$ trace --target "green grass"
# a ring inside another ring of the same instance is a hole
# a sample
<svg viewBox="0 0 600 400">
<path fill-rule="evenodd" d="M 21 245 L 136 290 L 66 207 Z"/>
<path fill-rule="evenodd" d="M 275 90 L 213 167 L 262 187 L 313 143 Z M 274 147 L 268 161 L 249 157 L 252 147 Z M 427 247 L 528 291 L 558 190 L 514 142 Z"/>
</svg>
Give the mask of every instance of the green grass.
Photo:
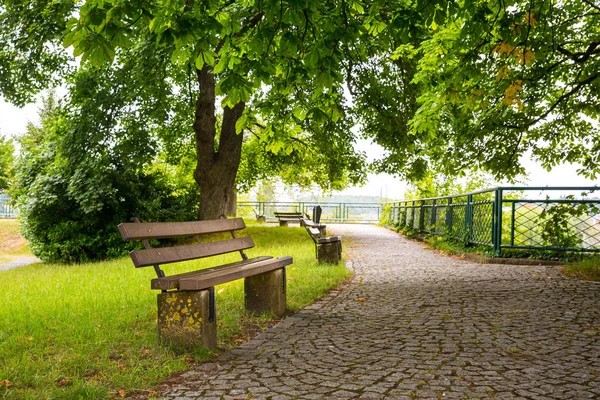
<svg viewBox="0 0 600 400">
<path fill-rule="evenodd" d="M 562 271 L 565 275 L 576 278 L 581 279 L 595 281 L 600 281 L 600 258 L 596 256 L 590 256 L 582 259 L 578 261 L 573 262 L 563 267 Z"/>
<path fill-rule="evenodd" d="M 199 348 L 195 353 L 177 354 L 158 344 L 156 322 L 156 291 L 150 291 L 150 280 L 154 275 L 152 268 L 136 269 L 128 258 L 111 261 L 67 266 L 46 264 L 37 264 L 0 273 L 0 394 L 0 398 L 37 399 L 90 399 L 115 397 L 121 388 L 127 393 L 151 390 L 153 386 L 175 372 L 188 369 L 190 363 L 207 359 L 215 354 Z M 249 256 L 270 255 L 274 256 L 289 255 L 294 257 L 294 263 L 287 267 L 288 285 L 288 309 L 293 312 L 312 302 L 349 277 L 350 273 L 341 262 L 338 266 L 317 265 L 313 244 L 303 228 L 251 226 L 237 236 L 251 235 L 257 246 L 248 252 Z M 269 316 L 253 317 L 243 314 L 243 280 L 217 286 L 217 314 L 219 347 L 223 350 L 247 339 L 249 334 L 264 329 L 270 320 Z M 192 268 L 207 267 L 237 260 L 240 254 L 213 257 L 210 263 L 204 260 L 163 267 L 167 275 Z"/>
</svg>

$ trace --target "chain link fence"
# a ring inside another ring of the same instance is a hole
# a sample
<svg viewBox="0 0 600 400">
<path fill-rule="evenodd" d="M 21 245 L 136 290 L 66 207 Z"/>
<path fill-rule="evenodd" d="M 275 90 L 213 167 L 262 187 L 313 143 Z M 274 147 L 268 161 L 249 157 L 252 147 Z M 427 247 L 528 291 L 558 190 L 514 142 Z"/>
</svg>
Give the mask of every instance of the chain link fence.
<svg viewBox="0 0 600 400">
<path fill-rule="evenodd" d="M 496 255 L 500 255 L 503 249 L 528 249 L 570 251 L 600 252 L 600 187 L 500 187 L 459 195 L 385 203 L 383 219 L 384 223 L 402 229 L 409 229 L 424 233 L 448 236 L 465 244 L 473 244 L 493 247 Z"/>
</svg>

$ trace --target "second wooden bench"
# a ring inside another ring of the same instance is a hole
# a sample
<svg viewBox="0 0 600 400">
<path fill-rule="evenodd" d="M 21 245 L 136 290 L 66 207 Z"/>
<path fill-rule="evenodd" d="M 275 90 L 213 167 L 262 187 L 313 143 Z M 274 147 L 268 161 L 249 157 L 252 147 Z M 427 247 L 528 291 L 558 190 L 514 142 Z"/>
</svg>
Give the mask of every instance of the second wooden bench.
<svg viewBox="0 0 600 400">
<path fill-rule="evenodd" d="M 298 212 L 281 212 L 275 211 L 274 214 L 277 219 L 278 219 L 280 227 L 281 226 L 288 226 L 289 221 L 290 222 L 294 222 L 301 223 L 301 221 L 303 217 L 302 213 Z"/>
</svg>

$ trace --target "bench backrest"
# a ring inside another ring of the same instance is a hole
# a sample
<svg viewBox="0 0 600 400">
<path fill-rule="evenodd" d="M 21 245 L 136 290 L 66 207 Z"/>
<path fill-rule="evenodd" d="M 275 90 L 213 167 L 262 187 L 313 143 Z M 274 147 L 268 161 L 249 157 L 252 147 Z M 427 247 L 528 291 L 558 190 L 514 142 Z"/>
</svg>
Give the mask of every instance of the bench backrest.
<svg viewBox="0 0 600 400">
<path fill-rule="evenodd" d="M 243 250 L 254 247 L 254 243 L 251 237 L 236 238 L 234 231 L 246 228 L 243 218 L 225 219 L 188 222 L 142 223 L 122 223 L 118 227 L 124 240 L 143 240 L 145 249 L 131 251 L 130 255 L 136 268 L 139 267 L 154 266 L 160 278 L 158 265 L 203 258 L 238 251 L 242 254 L 242 259 L 246 259 Z M 151 248 L 148 240 L 155 239 L 190 237 L 205 234 L 218 233 L 231 232 L 232 239 L 210 242 L 158 248 Z"/>
<path fill-rule="evenodd" d="M 319 225 L 322 212 L 322 208 L 321 207 L 317 205 L 318 206 L 313 207 L 313 211 L 312 220 Z"/>
<path fill-rule="evenodd" d="M 301 218 L 303 217 L 302 213 L 298 212 L 281 212 L 275 211 L 274 214 L 277 218 L 281 217 L 286 218 Z"/>
</svg>

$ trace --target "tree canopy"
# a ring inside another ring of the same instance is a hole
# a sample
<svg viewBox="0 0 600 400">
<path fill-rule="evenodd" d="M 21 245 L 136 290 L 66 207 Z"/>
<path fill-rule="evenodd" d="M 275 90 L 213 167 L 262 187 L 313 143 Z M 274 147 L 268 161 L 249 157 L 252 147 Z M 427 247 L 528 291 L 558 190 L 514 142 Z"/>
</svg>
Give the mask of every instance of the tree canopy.
<svg viewBox="0 0 600 400">
<path fill-rule="evenodd" d="M 432 163 L 449 174 L 455 174 L 474 165 L 498 176 L 511 178 L 524 171 L 520 161 L 528 152 L 548 170 L 560 163 L 569 162 L 582 164 L 581 173 L 594 179 L 600 171 L 600 124 L 600 4 L 589 0 L 551 1 L 541 0 L 481 1 L 465 0 L 456 3 L 460 6 L 448 14 L 443 24 L 431 23 L 429 36 L 417 48 L 399 47 L 397 51 L 416 52 L 417 70 L 412 82 L 420 87 L 417 102 L 418 108 L 410 123 L 410 133 L 436 137 L 434 142 L 444 144 L 430 148 L 429 156 Z"/>
<path fill-rule="evenodd" d="M 116 120 L 111 135 L 130 129 L 132 141 L 127 151 L 161 142 L 174 157 L 182 156 L 193 142 L 197 160 L 194 176 L 200 187 L 200 217 L 217 217 L 231 198 L 235 183 L 246 189 L 257 177 L 283 173 L 333 188 L 365 179 L 364 157 L 353 149 L 355 138 L 351 128 L 358 123 L 361 134 L 386 148 L 388 154 L 373 167 L 417 182 L 432 171 L 450 176 L 480 169 L 509 180 L 523 172 L 522 156 L 530 154 L 548 168 L 563 162 L 580 162 L 586 175 L 594 178 L 599 170 L 600 135 L 598 131 L 600 51 L 600 7 L 592 0 L 454 0 L 287 1 L 259 0 L 229 1 L 161 0 L 152 2 L 115 0 L 5 1 L 0 7 L 0 91 L 10 100 L 20 105 L 42 87 L 71 72 L 63 46 L 71 47 L 81 66 L 71 81 L 74 92 L 90 104 L 85 110 L 95 117 Z M 105 80 L 101 76 L 113 77 L 107 91 L 127 95 L 96 98 L 84 94 Z"/>
</svg>

